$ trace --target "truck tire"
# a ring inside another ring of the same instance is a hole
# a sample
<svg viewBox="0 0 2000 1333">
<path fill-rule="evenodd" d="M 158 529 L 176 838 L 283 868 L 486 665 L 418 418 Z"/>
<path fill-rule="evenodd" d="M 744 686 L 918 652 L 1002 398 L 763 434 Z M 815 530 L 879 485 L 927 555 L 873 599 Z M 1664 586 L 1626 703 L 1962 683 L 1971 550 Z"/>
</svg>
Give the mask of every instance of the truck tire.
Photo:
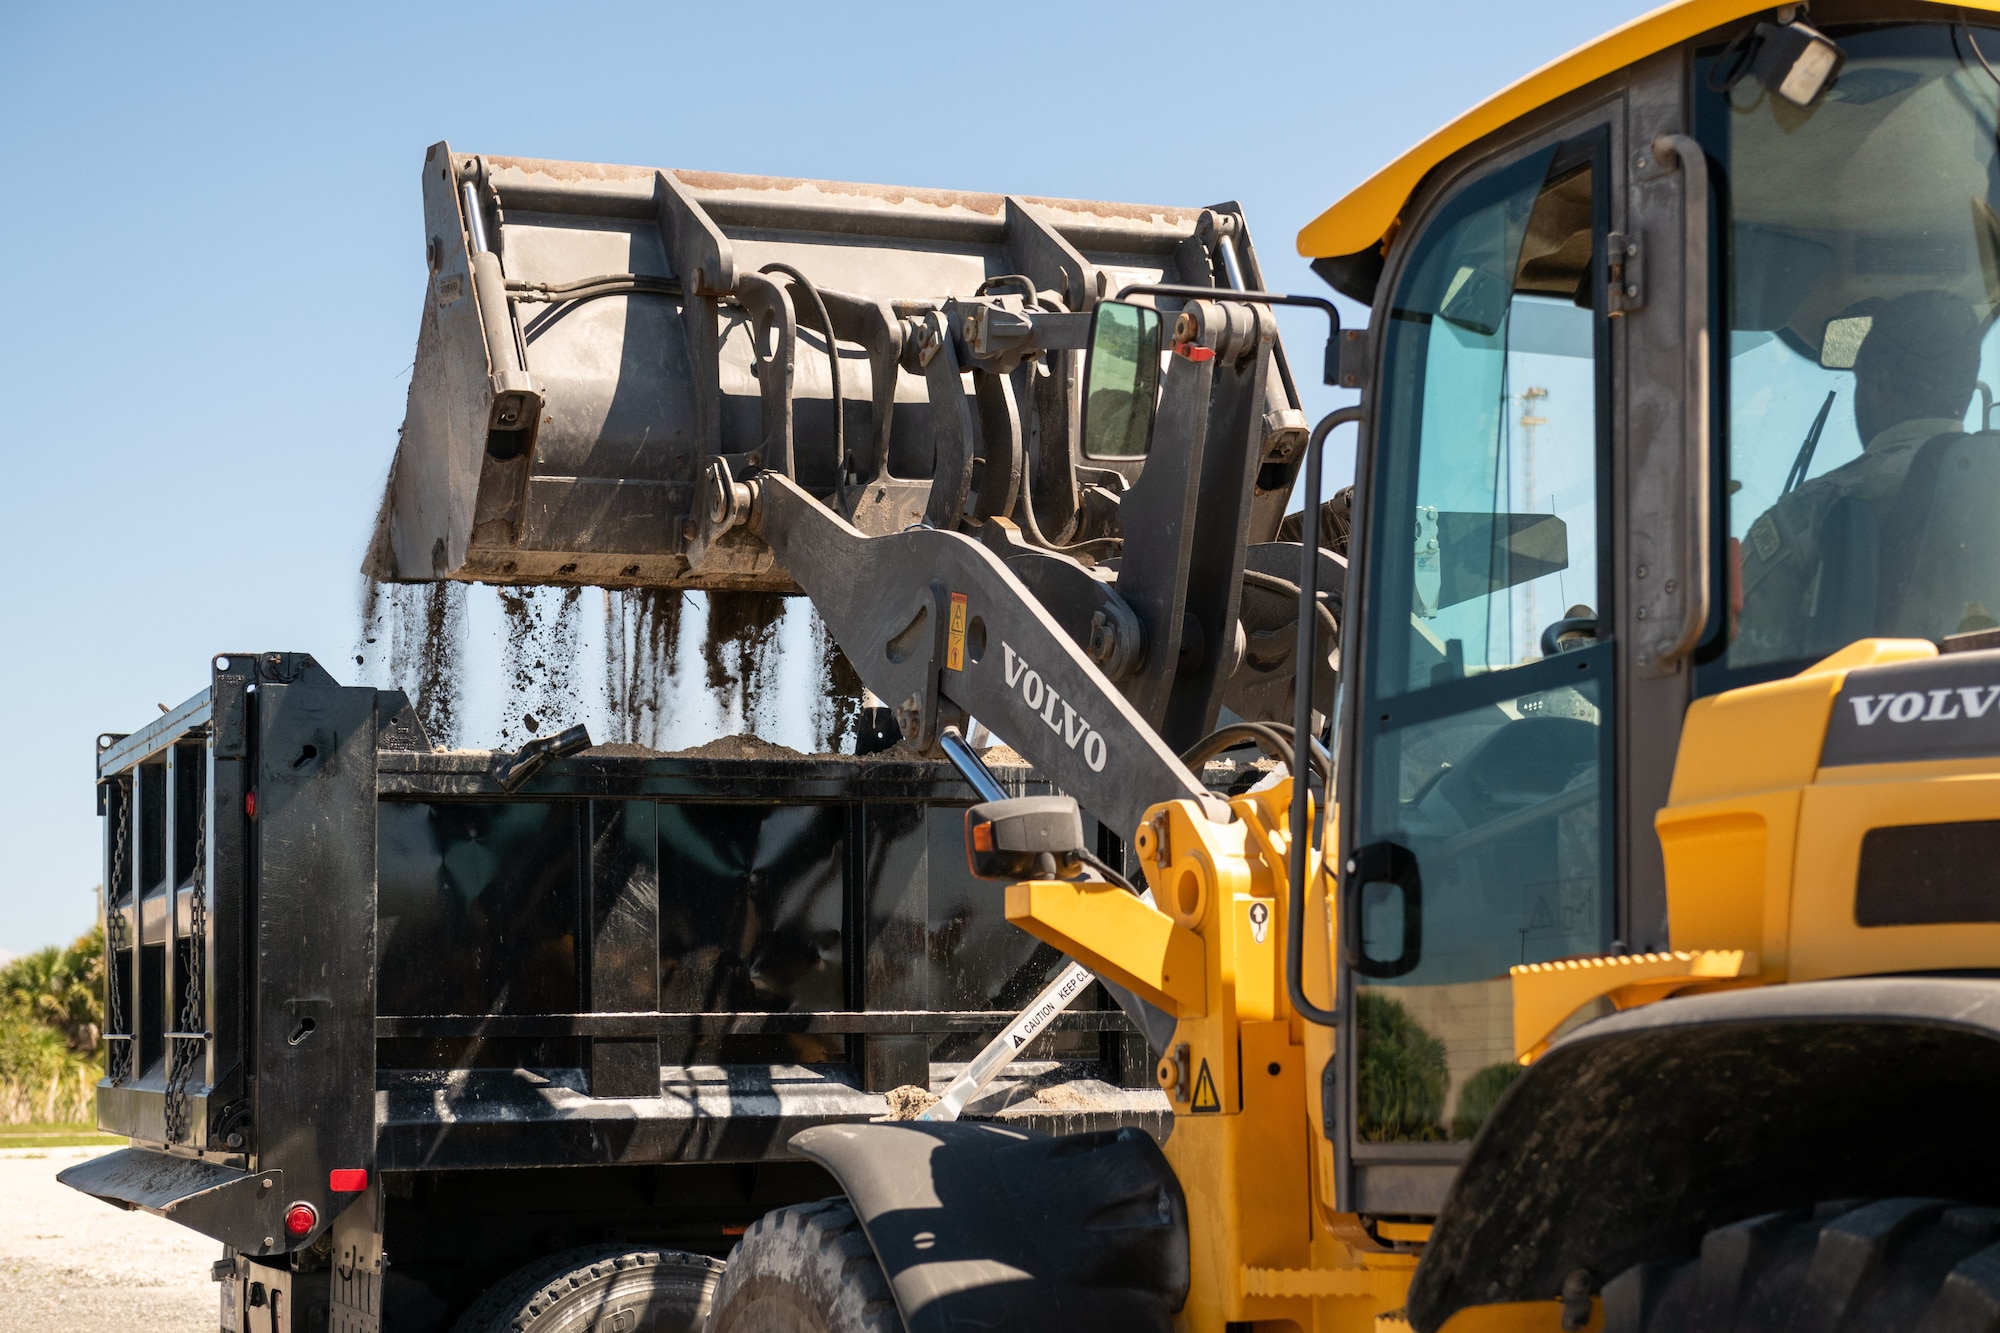
<svg viewBox="0 0 2000 1333">
<path fill-rule="evenodd" d="M 1697 1258 L 1641 1264 L 1619 1275 L 1603 1288 L 1604 1333 L 1822 1333 L 1891 1330 L 1901 1333 L 1957 1333 L 2000 1329 L 2000 1209 L 1934 1199 L 1898 1198 L 1872 1201 L 1838 1201 L 1744 1220 L 1706 1233 Z"/>
<path fill-rule="evenodd" d="M 607 1243 L 563 1251 L 516 1270 L 482 1295 L 453 1326 L 453 1333 L 595 1333 L 617 1329 L 617 1333 L 698 1333 L 709 1313 L 710 1302 L 723 1266 L 718 1260 L 685 1252 Z"/>
<path fill-rule="evenodd" d="M 705 1333 L 904 1333 L 887 1279 L 847 1199 L 834 1198 L 775 1210 L 750 1227 L 732 1253 L 712 1305 Z"/>
</svg>

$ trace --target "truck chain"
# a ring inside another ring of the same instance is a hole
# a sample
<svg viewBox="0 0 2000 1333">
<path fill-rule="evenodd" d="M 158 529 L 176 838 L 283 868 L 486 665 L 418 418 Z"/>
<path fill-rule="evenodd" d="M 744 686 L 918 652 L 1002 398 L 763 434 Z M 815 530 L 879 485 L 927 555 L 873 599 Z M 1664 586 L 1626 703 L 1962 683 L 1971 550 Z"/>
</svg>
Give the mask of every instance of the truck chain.
<svg viewBox="0 0 2000 1333">
<path fill-rule="evenodd" d="M 127 946 L 124 915 L 117 905 L 117 899 L 122 894 L 130 821 L 130 785 L 123 780 L 114 780 L 118 816 L 110 877 L 106 892 L 106 948 L 107 1036 L 123 1036 L 128 1040 L 107 1042 L 107 1081 L 113 1086 L 121 1085 L 130 1075 L 133 1054 L 131 1036 L 126 1023 L 119 977 Z"/>
<path fill-rule="evenodd" d="M 207 1046 L 203 997 L 207 922 L 206 897 L 206 819 L 209 796 L 205 782 L 197 800 L 194 867 L 192 875 L 183 1003 L 178 1019 L 179 1036 L 169 1037 L 169 1072 L 164 1101 L 165 1132 L 169 1144 L 190 1138 L 190 1106 L 186 1087 Z"/>
</svg>

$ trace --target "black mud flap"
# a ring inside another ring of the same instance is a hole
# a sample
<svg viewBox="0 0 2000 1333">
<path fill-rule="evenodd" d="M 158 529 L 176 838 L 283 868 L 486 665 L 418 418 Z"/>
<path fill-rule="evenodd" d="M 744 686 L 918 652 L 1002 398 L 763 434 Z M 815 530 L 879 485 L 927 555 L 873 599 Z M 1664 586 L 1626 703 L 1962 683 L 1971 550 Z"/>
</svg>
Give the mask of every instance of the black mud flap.
<svg viewBox="0 0 2000 1333">
<path fill-rule="evenodd" d="M 287 1202 L 281 1171 L 248 1172 L 206 1161 L 143 1148 L 127 1148 L 85 1161 L 58 1174 L 59 1182 L 116 1206 L 146 1211 L 176 1222 L 252 1255 L 272 1252 L 283 1237 L 282 1214 Z"/>
<path fill-rule="evenodd" d="M 1409 1322 L 1421 1333 L 1436 1333 L 1459 1309 L 1486 1304 L 1559 1299 L 1573 1280 L 1593 1291 L 1637 1263 L 1693 1257 L 1707 1231 L 1735 1221 L 1833 1198 L 1933 1197 L 2000 1205 L 2000 1154 L 1994 1153 L 1989 1109 L 2000 1102 L 2000 978 L 1907 977 L 1818 981 L 1673 999 L 1591 1022 L 1555 1045 L 1510 1088 L 1482 1129 L 1436 1223 L 1409 1292 Z"/>
<path fill-rule="evenodd" d="M 1143 1131 L 1131 1128 L 1059 1137 L 992 1124 L 909 1122 L 820 1126 L 792 1137 L 792 1150 L 825 1166 L 841 1184 L 885 1270 L 910 1333 L 938 1333 L 971 1327 L 1168 1333 L 1188 1293 L 1190 1261 L 1185 1197 L 1157 1144 Z"/>
</svg>

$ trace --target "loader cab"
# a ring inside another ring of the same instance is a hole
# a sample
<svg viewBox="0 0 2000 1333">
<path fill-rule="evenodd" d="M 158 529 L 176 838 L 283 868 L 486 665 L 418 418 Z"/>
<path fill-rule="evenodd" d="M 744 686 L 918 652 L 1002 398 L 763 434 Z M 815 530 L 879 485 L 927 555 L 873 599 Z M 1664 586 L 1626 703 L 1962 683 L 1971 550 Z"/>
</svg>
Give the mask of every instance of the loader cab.
<svg viewBox="0 0 2000 1333">
<path fill-rule="evenodd" d="M 1520 1071 L 1509 971 L 1524 964 L 1669 948 L 1662 859 L 1652 820 L 1667 798 L 1682 715 L 1694 697 L 1789 674 L 1862 636 L 1944 637 L 2000 627 L 2000 433 L 1988 428 L 2000 367 L 1999 25 L 1939 7 L 1826 5 L 1811 13 L 1674 5 L 1605 40 L 1628 54 L 1539 72 L 1367 183 L 1301 233 L 1301 248 L 1338 289 L 1370 303 L 1374 362 L 1359 450 L 1341 737 L 1341 1093 L 1325 1117 L 1341 1161 L 1341 1208 L 1389 1218 L 1435 1213 L 1480 1124 Z"/>
</svg>

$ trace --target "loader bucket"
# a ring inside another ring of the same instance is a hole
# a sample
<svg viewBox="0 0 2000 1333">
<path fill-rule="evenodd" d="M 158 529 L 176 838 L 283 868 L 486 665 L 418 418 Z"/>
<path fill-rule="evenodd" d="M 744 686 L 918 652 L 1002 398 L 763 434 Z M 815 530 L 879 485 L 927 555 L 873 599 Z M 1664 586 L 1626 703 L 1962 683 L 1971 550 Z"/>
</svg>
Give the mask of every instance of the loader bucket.
<svg viewBox="0 0 2000 1333">
<path fill-rule="evenodd" d="M 686 554 L 714 459 L 728 460 L 736 474 L 777 466 L 864 531 L 893 531 L 923 518 L 937 454 L 923 337 L 949 301 L 1005 296 L 1037 311 L 1085 314 L 1130 283 L 1262 286 L 1240 209 L 1155 207 L 460 154 L 439 142 L 425 156 L 423 187 L 428 283 L 405 421 L 364 570 L 377 580 L 798 590 L 756 539 L 692 572 Z M 1078 453 L 1081 342 L 1011 369 L 1019 484 L 968 499 L 968 516 L 1030 518 L 1051 543 L 1092 537 L 1092 488 L 1121 490 L 1136 480 L 1143 459 L 1091 460 Z M 971 420 L 988 424 L 1000 398 L 976 390 L 970 373 L 962 381 Z M 1286 423 L 1298 418 L 1288 377 L 1269 404 Z M 826 326 L 837 344 L 840 410 L 836 412 Z"/>
</svg>

